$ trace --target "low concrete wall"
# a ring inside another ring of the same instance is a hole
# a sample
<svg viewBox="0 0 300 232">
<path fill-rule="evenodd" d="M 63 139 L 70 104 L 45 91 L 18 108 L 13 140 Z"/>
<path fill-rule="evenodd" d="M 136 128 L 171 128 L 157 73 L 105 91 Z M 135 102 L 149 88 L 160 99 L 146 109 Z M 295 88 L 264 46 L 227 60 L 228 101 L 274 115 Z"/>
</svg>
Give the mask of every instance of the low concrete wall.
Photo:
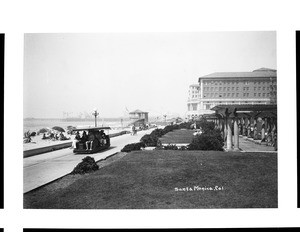
<svg viewBox="0 0 300 232">
<path fill-rule="evenodd" d="M 23 153 L 23 158 L 24 158 L 41 154 L 48 152 L 49 152 L 65 148 L 67 148 L 71 147 L 72 143 L 73 142 L 65 142 L 67 143 L 63 143 L 49 146 L 38 148 L 27 150 L 26 149 Z"/>
<path fill-rule="evenodd" d="M 57 150 L 71 147 L 72 146 L 72 142 L 66 142 L 64 143 L 58 144 L 44 147 L 27 150 L 23 151 L 23 158 L 24 158 L 41 154 L 54 151 Z M 111 138 L 122 135 L 127 134 L 126 130 L 121 132 L 115 133 L 108 136 Z M 129 131 L 128 133 L 130 133 Z"/>
</svg>

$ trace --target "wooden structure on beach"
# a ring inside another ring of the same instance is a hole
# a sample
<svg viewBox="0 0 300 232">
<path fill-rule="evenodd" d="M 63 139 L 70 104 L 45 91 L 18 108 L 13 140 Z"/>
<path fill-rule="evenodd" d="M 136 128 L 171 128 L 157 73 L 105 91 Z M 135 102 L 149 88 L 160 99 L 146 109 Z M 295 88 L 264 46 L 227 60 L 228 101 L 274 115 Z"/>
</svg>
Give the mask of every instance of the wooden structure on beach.
<svg viewBox="0 0 300 232">
<path fill-rule="evenodd" d="M 148 122 L 148 112 L 140 111 L 142 110 L 137 109 L 137 110 L 130 112 L 129 115 L 131 122 L 130 124 L 136 126 L 140 126 L 144 125 L 143 126 L 147 124 Z"/>
</svg>

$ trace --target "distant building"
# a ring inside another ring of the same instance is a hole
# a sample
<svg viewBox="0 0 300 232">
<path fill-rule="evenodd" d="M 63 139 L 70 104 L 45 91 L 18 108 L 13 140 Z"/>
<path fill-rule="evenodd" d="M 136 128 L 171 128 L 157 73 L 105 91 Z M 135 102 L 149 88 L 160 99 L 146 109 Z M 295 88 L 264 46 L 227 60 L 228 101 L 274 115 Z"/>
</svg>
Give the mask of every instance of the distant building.
<svg viewBox="0 0 300 232">
<path fill-rule="evenodd" d="M 134 124 L 135 126 L 139 126 L 143 124 L 144 125 L 148 123 L 148 112 L 144 112 L 140 110 L 136 110 L 134 111 L 129 113 L 130 121 L 131 119 L 131 124 Z"/>
<path fill-rule="evenodd" d="M 214 113 L 210 109 L 217 105 L 241 104 L 276 104 L 277 94 L 277 71 L 272 69 L 262 68 L 249 72 L 217 72 L 198 78 L 198 84 L 193 84 L 189 86 L 189 95 L 187 105 L 188 109 L 187 116 L 190 119 L 200 115 Z"/>
</svg>

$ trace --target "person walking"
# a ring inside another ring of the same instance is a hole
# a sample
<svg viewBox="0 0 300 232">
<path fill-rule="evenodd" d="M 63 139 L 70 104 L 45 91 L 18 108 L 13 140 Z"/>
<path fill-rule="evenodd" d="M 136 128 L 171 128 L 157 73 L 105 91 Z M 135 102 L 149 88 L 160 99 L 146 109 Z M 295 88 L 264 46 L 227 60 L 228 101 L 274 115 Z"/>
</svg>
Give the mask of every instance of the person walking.
<svg viewBox="0 0 300 232">
<path fill-rule="evenodd" d="M 134 124 L 132 127 L 132 135 L 135 135 L 136 134 L 136 130 Z"/>
</svg>

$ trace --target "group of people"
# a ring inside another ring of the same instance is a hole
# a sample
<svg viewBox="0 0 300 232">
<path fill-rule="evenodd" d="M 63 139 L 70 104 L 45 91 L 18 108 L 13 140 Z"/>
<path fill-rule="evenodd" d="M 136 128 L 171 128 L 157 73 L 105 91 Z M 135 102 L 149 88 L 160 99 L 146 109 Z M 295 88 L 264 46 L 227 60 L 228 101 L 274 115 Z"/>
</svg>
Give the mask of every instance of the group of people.
<svg viewBox="0 0 300 232">
<path fill-rule="evenodd" d="M 59 140 L 61 141 L 70 139 L 71 138 L 67 138 L 61 131 L 59 135 L 57 133 L 53 133 L 51 132 L 49 136 L 46 136 L 46 135 L 44 132 L 43 135 L 42 139 L 50 139 L 54 141 Z"/>
<path fill-rule="evenodd" d="M 74 140 L 72 144 L 72 148 L 77 148 L 77 144 L 80 143 L 84 143 L 86 147 L 86 150 L 92 150 L 93 148 L 93 143 L 95 147 L 96 146 L 98 145 L 102 146 L 105 145 L 107 142 L 107 137 L 103 130 L 99 131 L 89 131 L 88 134 L 84 130 L 81 137 L 79 131 L 76 132 Z"/>
</svg>

